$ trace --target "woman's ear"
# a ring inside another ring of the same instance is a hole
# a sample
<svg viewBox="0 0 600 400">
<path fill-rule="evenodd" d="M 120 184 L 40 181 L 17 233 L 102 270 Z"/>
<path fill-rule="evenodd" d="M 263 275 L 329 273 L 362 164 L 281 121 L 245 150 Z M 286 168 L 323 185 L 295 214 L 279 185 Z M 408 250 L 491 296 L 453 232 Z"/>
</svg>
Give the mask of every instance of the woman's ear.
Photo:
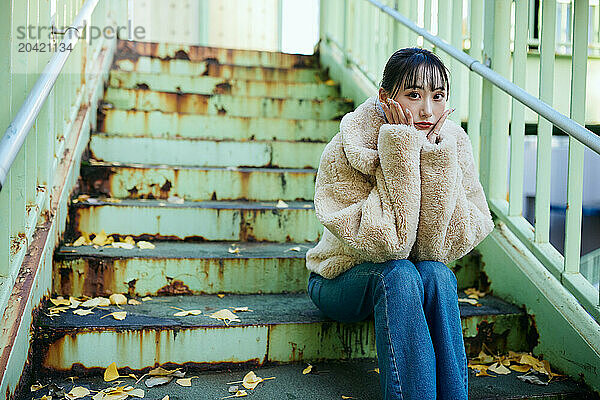
<svg viewBox="0 0 600 400">
<path fill-rule="evenodd" d="M 388 94 L 386 90 L 382 88 L 379 88 L 379 99 L 381 103 L 387 104 Z"/>
</svg>

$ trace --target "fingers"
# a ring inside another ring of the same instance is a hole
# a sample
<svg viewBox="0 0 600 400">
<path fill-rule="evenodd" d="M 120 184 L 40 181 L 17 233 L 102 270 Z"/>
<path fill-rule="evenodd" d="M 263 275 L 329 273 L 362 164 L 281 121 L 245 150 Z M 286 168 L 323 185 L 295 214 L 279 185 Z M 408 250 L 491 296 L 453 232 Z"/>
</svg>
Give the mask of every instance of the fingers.
<svg viewBox="0 0 600 400">
<path fill-rule="evenodd" d="M 411 112 L 408 108 L 407 110 L 406 108 L 407 120 L 409 126 L 414 126 L 414 120 Z"/>
<path fill-rule="evenodd" d="M 451 113 L 455 111 L 455 108 L 452 108 L 445 111 L 427 135 L 427 139 L 433 144 L 437 143 L 439 140 L 439 133 L 447 118 Z"/>
<path fill-rule="evenodd" d="M 397 123 L 402 124 L 407 124 L 408 120 L 405 111 L 404 111 L 399 103 L 392 99 L 389 99 L 391 106 L 391 107 L 394 111 L 397 117 Z"/>
</svg>

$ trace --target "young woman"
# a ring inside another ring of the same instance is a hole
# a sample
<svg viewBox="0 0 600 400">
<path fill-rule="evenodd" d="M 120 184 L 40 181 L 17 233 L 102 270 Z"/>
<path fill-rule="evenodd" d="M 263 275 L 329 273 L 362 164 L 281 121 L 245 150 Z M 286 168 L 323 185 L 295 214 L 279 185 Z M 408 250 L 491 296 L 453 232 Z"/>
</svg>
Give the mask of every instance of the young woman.
<svg viewBox="0 0 600 400">
<path fill-rule="evenodd" d="M 316 180 L 314 203 L 317 216 L 325 228 L 320 242 L 306 253 L 307 267 L 311 272 L 308 283 L 308 294 L 317 307 L 330 318 L 344 322 L 362 321 L 374 312 L 376 344 L 382 392 L 385 399 L 423 400 L 430 399 L 462 400 L 468 397 L 467 363 L 459 314 L 456 277 L 446 264 L 467 254 L 491 232 L 494 226 L 474 163 L 470 140 L 461 126 L 445 118 L 454 110 L 446 110 L 449 85 L 447 70 L 439 58 L 425 49 L 407 48 L 396 51 L 387 61 L 378 95 L 371 97 L 342 119 L 339 132 L 326 147 L 321 158 Z"/>
</svg>

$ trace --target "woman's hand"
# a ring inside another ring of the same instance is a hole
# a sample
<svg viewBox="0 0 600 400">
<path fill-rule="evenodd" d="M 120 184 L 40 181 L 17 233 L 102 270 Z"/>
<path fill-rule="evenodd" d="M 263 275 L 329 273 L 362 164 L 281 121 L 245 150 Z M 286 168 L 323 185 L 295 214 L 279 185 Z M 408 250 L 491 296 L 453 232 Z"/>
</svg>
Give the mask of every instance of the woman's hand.
<svg viewBox="0 0 600 400">
<path fill-rule="evenodd" d="M 451 113 L 455 111 L 455 108 L 451 108 L 453 109 L 448 109 L 444 111 L 444 112 L 428 133 L 427 135 L 427 139 L 430 143 L 435 144 L 439 143 L 439 133 L 446 119 Z"/>
<path fill-rule="evenodd" d="M 409 109 L 403 110 L 400 104 L 392 99 L 388 97 L 386 102 L 381 102 L 382 107 L 386 115 L 387 119 L 390 124 L 403 124 L 415 127 L 414 126 L 413 117 Z"/>
</svg>

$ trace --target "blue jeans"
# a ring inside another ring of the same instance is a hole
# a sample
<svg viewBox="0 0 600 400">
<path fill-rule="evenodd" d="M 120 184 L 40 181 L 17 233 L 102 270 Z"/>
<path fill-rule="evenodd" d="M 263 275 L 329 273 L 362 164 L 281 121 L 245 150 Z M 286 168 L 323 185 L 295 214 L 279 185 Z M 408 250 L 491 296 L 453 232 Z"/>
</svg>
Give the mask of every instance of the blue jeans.
<svg viewBox="0 0 600 400">
<path fill-rule="evenodd" d="M 468 398 L 468 383 L 467 362 L 464 345 L 458 304 L 457 283 L 454 273 L 442 262 L 422 261 L 415 264 L 408 260 L 392 260 L 382 263 L 363 263 L 353 267 L 333 279 L 327 279 L 311 271 L 308 283 L 308 293 L 313 302 L 326 316 L 341 322 L 355 322 L 364 320 L 374 312 L 376 345 L 381 387 L 385 400 L 393 399 L 414 400 L 436 399 L 461 400 Z"/>
</svg>

